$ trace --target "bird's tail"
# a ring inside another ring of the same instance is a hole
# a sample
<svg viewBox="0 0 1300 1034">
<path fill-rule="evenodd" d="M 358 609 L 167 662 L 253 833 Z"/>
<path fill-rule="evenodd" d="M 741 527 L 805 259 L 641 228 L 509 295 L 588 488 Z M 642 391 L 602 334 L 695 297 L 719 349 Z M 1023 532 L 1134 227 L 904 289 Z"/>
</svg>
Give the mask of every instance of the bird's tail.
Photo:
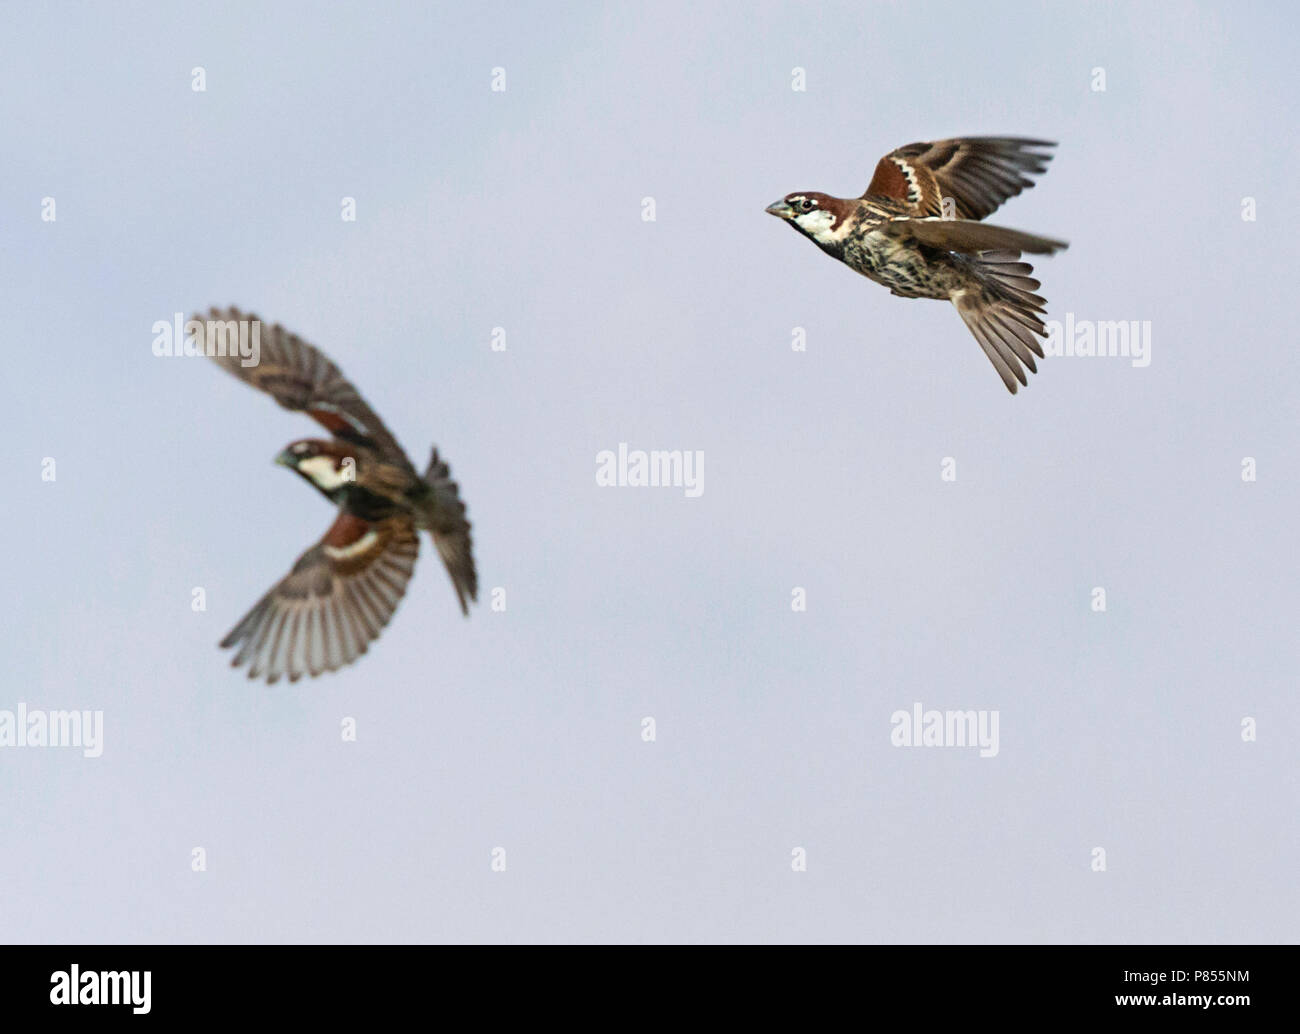
<svg viewBox="0 0 1300 1034">
<path fill-rule="evenodd" d="M 1047 332 L 1039 314 L 1045 313 L 1046 300 L 1036 293 L 1041 284 L 1031 276 L 1033 266 L 1020 260 L 1019 251 L 983 251 L 968 258 L 975 281 L 952 293 L 952 300 L 962 318 L 1001 377 L 1009 391 L 1014 394 L 1019 384 L 1028 385 L 1023 366 L 1036 373 L 1034 356 L 1043 357 L 1044 353 L 1038 337 L 1047 338 Z"/>
<path fill-rule="evenodd" d="M 450 575 L 463 613 L 467 615 L 469 602 L 477 600 L 478 579 L 472 551 L 471 525 L 466 516 L 466 506 L 460 497 L 457 483 L 451 479 L 449 465 L 440 458 L 436 446 L 422 478 L 430 491 L 424 507 L 424 524 L 430 531 L 439 554 Z"/>
</svg>

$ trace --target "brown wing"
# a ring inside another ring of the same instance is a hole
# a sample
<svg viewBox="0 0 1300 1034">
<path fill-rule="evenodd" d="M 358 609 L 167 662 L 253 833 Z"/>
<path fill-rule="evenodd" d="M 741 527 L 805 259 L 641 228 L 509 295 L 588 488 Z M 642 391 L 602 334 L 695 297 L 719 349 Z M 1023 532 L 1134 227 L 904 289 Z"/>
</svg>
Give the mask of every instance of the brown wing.
<svg viewBox="0 0 1300 1034">
<path fill-rule="evenodd" d="M 884 195 L 909 205 L 914 215 L 943 216 L 942 199 L 949 196 L 955 203 L 954 217 L 977 220 L 987 217 L 1004 202 L 1034 185 L 1028 177 L 1043 172 L 1052 155 L 1039 152 L 1055 146 L 1053 142 L 1021 138 L 971 137 L 905 145 L 882 158 L 864 195 Z"/>
<path fill-rule="evenodd" d="M 984 286 L 983 290 L 962 292 L 953 299 L 957 310 L 1010 392 L 1015 395 L 1018 385 L 1028 384 L 1024 368 L 1036 373 L 1035 355 L 1044 358 L 1044 349 L 1036 338 L 1049 336 L 1040 314 L 1045 313 L 1046 300 L 1036 293 L 1040 286 L 1039 281 L 1031 276 L 1032 266 L 1020 261 L 1017 251 L 984 251 L 975 260 Z"/>
<path fill-rule="evenodd" d="M 364 653 L 388 622 L 404 594 L 418 555 L 418 540 L 412 519 L 404 515 L 372 523 L 342 510 L 322 540 L 302 554 L 288 575 L 270 590 L 220 643 L 222 648 L 239 646 L 231 664 L 237 667 L 248 661 L 250 678 L 264 677 L 272 684 L 285 674 L 293 682 L 305 674 L 313 676 L 345 666 Z"/>
<path fill-rule="evenodd" d="M 233 307 L 223 310 L 214 307 L 205 315 L 196 314 L 192 319 L 205 323 L 210 357 L 239 379 L 271 395 L 283 408 L 306 413 L 337 437 L 346 440 L 371 445 L 386 458 L 415 473 L 399 444 L 337 366 L 321 351 L 277 324 L 268 325 L 256 316 Z M 232 329 L 237 333 L 239 322 L 259 323 L 260 346 L 257 364 L 245 366 L 242 354 L 230 347 L 213 349 L 210 343 L 223 344 Z"/>
</svg>

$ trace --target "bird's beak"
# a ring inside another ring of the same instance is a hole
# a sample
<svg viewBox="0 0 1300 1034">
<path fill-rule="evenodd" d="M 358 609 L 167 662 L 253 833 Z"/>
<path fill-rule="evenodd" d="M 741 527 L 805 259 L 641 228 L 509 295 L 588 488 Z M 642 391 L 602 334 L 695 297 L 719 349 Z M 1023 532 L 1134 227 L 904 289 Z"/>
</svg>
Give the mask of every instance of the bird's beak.
<svg viewBox="0 0 1300 1034">
<path fill-rule="evenodd" d="M 287 448 L 275 457 L 274 463 L 292 468 L 296 466 L 295 459 Z"/>
<path fill-rule="evenodd" d="M 782 199 L 768 206 L 765 211 L 770 214 L 783 219 L 791 219 L 795 213 L 793 207 L 788 204 Z"/>
</svg>

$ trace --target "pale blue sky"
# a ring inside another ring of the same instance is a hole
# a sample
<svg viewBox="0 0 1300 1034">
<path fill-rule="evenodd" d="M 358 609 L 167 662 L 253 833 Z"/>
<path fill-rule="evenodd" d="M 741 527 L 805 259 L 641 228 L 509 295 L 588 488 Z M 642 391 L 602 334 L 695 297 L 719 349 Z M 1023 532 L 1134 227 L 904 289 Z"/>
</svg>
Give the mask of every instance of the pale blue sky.
<svg viewBox="0 0 1300 1034">
<path fill-rule="evenodd" d="M 0 708 L 103 709 L 104 753 L 0 748 L 0 930 L 7 941 L 847 940 L 852 941 L 1294 941 L 1297 928 L 1297 368 L 1294 353 L 1295 10 L 1290 4 L 1176 5 L 711 5 L 659 3 L 559 6 L 7 5 L 0 34 L 0 110 L 6 132 L 0 272 L 13 433 L 3 525 L 12 550 L 0 614 L 9 644 Z M 331 520 L 320 498 L 270 459 L 313 427 L 202 361 L 152 356 L 152 323 L 211 304 L 238 304 L 305 335 L 339 362 L 419 463 L 436 441 L 468 499 L 483 588 L 505 587 L 509 609 L 463 618 L 427 542 L 408 596 L 372 652 L 344 673 L 272 689 L 232 672 L 215 644 Z M 819 253 L 762 210 L 792 189 L 860 194 L 881 154 L 906 142 L 960 134 L 1021 134 L 1061 141 L 1037 187 L 996 213 L 1001 224 L 1071 240 L 1069 251 L 1036 263 L 1054 318 L 1151 321 L 1150 368 L 1115 359 L 1050 359 L 1010 398 L 951 305 L 897 299 Z M 1000 754 L 891 747 L 890 715 L 914 704 L 1000 711 Z M 595 486 L 597 452 L 630 447 L 705 451 L 705 493 Z M 359 742 L 340 743 L 341 717 L 358 720 Z M 807 589 L 808 612 L 791 613 L 791 587 Z M 358 221 L 339 220 L 341 197 L 357 198 Z M 939 480 L 942 457 L 957 458 L 957 483 Z M 1092 587 L 1107 588 L 1107 613 L 1089 610 Z M 1257 458 L 1259 481 L 1241 482 L 1242 457 Z M 791 352 L 792 327 L 807 328 L 808 352 Z M 1244 716 L 1258 721 L 1258 743 L 1240 741 Z M 792 848 L 807 849 L 808 872 L 791 872 Z"/>
</svg>

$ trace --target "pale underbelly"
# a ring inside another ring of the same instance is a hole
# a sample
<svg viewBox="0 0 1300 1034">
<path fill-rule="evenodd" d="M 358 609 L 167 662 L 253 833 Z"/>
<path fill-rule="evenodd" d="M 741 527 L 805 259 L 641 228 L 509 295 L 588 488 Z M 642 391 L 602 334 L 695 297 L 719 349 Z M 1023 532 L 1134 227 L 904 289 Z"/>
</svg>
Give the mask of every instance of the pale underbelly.
<svg viewBox="0 0 1300 1034">
<path fill-rule="evenodd" d="M 953 291 L 961 288 L 966 277 L 959 257 L 934 249 L 905 246 L 896 238 L 883 234 L 870 233 L 860 240 L 845 243 L 844 261 L 863 275 L 887 287 L 894 293 L 903 297 L 949 299 Z"/>
</svg>

